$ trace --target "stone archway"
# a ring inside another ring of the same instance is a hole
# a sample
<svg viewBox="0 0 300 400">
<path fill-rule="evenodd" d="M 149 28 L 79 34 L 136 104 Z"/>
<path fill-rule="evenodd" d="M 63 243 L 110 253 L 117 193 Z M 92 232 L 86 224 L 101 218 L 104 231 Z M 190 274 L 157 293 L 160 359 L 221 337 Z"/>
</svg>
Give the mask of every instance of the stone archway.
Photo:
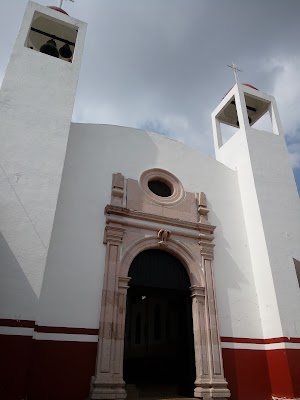
<svg viewBox="0 0 300 400">
<path fill-rule="evenodd" d="M 199 194 L 185 193 L 184 201 L 191 211 L 190 215 L 186 215 L 186 220 L 178 218 L 181 214 L 180 205 L 176 215 L 176 206 L 171 207 L 175 217 L 165 217 L 157 207 L 157 213 L 152 213 L 153 205 L 144 194 L 137 181 L 127 179 L 126 209 L 123 207 L 124 197 L 124 177 L 120 174 L 114 174 L 113 179 L 111 204 L 105 210 L 107 216 L 104 241 L 106 245 L 106 254 L 101 309 L 96 371 L 92 386 L 91 399 L 122 399 L 126 398 L 125 384 L 123 377 L 123 357 L 127 290 L 129 281 L 128 272 L 133 259 L 142 251 L 149 249 L 164 249 L 178 258 L 186 269 L 191 283 L 191 288 L 196 376 L 194 396 L 202 399 L 228 398 L 230 394 L 224 376 L 220 341 L 217 318 L 212 266 L 213 260 L 213 232 L 215 228 L 208 223 L 207 216 L 208 211 L 204 194 Z M 132 209 L 131 198 L 140 202 Z M 197 218 L 193 223 L 193 218 Z"/>
<path fill-rule="evenodd" d="M 131 264 L 128 274 L 130 278 L 127 296 L 124 347 L 123 375 L 126 385 L 131 384 L 130 388 L 143 397 L 147 397 L 156 395 L 178 397 L 178 396 L 193 397 L 194 393 L 195 369 L 194 343 L 192 319 L 192 300 L 190 294 L 190 281 L 186 269 L 178 258 L 163 249 L 149 249 L 143 251 L 136 256 Z"/>
</svg>

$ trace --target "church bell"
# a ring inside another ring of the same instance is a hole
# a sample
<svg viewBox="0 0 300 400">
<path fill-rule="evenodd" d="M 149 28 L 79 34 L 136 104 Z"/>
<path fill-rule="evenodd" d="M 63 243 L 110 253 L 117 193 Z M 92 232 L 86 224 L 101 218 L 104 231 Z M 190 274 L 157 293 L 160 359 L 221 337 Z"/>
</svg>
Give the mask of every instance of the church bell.
<svg viewBox="0 0 300 400">
<path fill-rule="evenodd" d="M 56 43 L 53 39 L 49 39 L 45 44 L 41 46 L 40 51 L 41 52 L 57 58 L 59 57 L 59 54 Z"/>
<path fill-rule="evenodd" d="M 71 58 L 73 54 L 73 53 L 69 45 L 69 44 L 66 43 L 65 45 L 60 48 L 59 53 L 61 57 L 66 58 Z"/>
<path fill-rule="evenodd" d="M 251 127 L 252 121 L 252 120 L 248 115 L 248 120 Z M 239 123 L 238 118 L 236 122 L 237 127 L 239 127 Z"/>
</svg>

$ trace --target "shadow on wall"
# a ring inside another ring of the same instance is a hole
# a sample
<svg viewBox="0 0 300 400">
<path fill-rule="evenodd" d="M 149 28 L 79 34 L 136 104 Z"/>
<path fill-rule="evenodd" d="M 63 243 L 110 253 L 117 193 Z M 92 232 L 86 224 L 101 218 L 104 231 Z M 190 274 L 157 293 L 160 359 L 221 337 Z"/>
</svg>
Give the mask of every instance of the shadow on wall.
<svg viewBox="0 0 300 400">
<path fill-rule="evenodd" d="M 102 243 L 103 239 L 105 218 L 104 213 L 105 206 L 110 203 L 112 174 L 120 171 L 127 177 L 138 179 L 143 170 L 157 166 L 157 149 L 149 137 L 141 134 L 136 130 L 111 126 L 87 125 L 73 124 L 70 133 L 47 260 L 39 305 L 39 324 L 44 325 L 98 329 L 100 316 L 100 301 L 102 292 L 105 257 L 105 247 Z M 95 370 L 97 343 L 46 341 L 40 340 L 35 343 L 29 393 L 30 399 L 39 399 L 42 392 L 44 399 L 65 399 L 82 400 L 88 396 L 91 378 Z M 126 153 L 126 142 L 132 143 L 130 154 Z"/>
<path fill-rule="evenodd" d="M 37 305 L 38 300 L 33 290 L 18 261 L 11 250 L 3 235 L 0 233 L 0 313 L 0 326 L 2 325 L 4 330 L 15 328 L 6 328 L 6 326 L 14 325 L 10 320 L 22 319 L 23 314 L 21 310 L 27 309 L 29 315 L 34 315 Z M 24 397 L 26 392 L 26 382 L 30 364 L 32 345 L 32 336 L 27 336 L 17 335 L 12 329 L 11 335 L 9 331 L 0 332 L 5 334 L 0 334 L 0 352 L 1 356 L 0 369 L 0 399 L 20 399 Z M 34 326 L 34 321 L 28 321 L 26 326 L 30 325 Z"/>
<path fill-rule="evenodd" d="M 29 319 L 30 315 L 32 320 L 34 320 L 38 299 L 31 286 L 31 285 L 23 271 L 21 266 L 9 246 L 1 231 L 0 233 L 0 310 L 0 318 L 11 319 Z"/>
<path fill-rule="evenodd" d="M 104 232 L 105 219 L 104 210 L 106 205 L 110 203 L 112 174 L 116 172 L 121 172 L 127 177 L 138 179 L 140 174 L 146 169 L 157 165 L 157 149 L 155 145 L 147 135 L 141 135 L 139 131 L 120 127 L 100 125 L 73 124 L 70 133 L 52 234 L 49 248 L 40 303 L 43 325 L 49 324 L 49 320 L 56 320 L 55 325 L 82 327 L 98 329 L 100 314 L 100 302 L 102 289 L 105 257 L 105 247 L 102 243 Z M 129 153 L 125 150 L 130 142 L 132 146 Z"/>
<path fill-rule="evenodd" d="M 234 293 L 241 294 L 233 303 L 240 303 L 240 310 L 230 314 L 222 316 L 221 324 L 228 324 L 228 320 L 231 321 L 231 326 L 225 330 L 230 332 L 231 337 L 239 337 L 240 325 L 243 324 L 243 331 L 259 331 L 261 328 L 259 314 L 257 323 L 259 326 L 254 326 L 249 313 L 254 314 L 251 310 L 253 303 L 249 298 L 249 294 L 243 295 L 245 288 L 251 285 L 247 277 L 229 253 L 230 245 L 225 238 L 221 222 L 214 213 L 212 205 L 207 205 L 213 215 L 216 222 L 215 240 L 223 244 L 222 260 L 214 263 L 215 279 L 217 297 L 226 305 L 221 308 L 228 310 L 232 310 L 232 300 L 230 303 L 229 298 L 233 299 Z M 222 349 L 224 369 L 224 374 L 231 392 L 231 400 L 241 399 L 246 400 L 264 400 L 270 397 L 271 393 L 271 389 L 266 352 L 262 350 L 250 350 L 227 348 Z M 220 272 L 216 273 L 216 268 L 224 268 L 224 266 L 230 266 L 230 270 Z M 217 301 L 217 305 L 220 309 L 220 301 Z M 251 293 L 256 293 L 254 286 Z M 243 245 L 242 237 L 239 244 Z M 223 341 L 227 341 L 224 337 Z"/>
<path fill-rule="evenodd" d="M 262 331 L 259 313 L 259 307 L 256 298 L 256 292 L 252 275 L 250 281 L 244 271 L 248 271 L 248 274 L 252 274 L 250 253 L 247 244 L 247 238 L 246 233 L 242 236 L 239 232 L 231 233 L 231 243 L 234 243 L 233 253 L 237 254 L 239 249 L 241 252 L 240 259 L 248 263 L 248 267 L 238 264 L 232 257 L 230 253 L 232 246 L 228 241 L 224 232 L 224 229 L 221 221 L 215 213 L 213 205 L 208 202 L 211 220 L 216 225 L 214 242 L 216 246 L 214 250 L 214 256 L 215 260 L 214 264 L 217 298 L 222 299 L 222 303 L 226 300 L 226 307 L 220 304 L 219 309 L 226 310 L 231 314 L 226 315 L 222 315 L 226 327 L 225 331 L 232 337 L 240 336 L 244 337 L 245 329 L 251 337 L 261 337 Z M 255 326 L 253 320 L 255 316 L 258 320 Z M 234 311 L 232 305 L 235 304 Z M 221 244 L 222 249 L 218 248 Z"/>
</svg>

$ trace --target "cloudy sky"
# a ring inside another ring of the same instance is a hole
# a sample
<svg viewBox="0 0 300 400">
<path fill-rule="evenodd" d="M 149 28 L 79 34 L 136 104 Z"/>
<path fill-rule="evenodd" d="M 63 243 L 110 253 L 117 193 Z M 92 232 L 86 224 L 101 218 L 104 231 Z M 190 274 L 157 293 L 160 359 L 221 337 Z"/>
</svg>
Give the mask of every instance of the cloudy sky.
<svg viewBox="0 0 300 400">
<path fill-rule="evenodd" d="M 274 95 L 277 99 L 295 176 L 300 190 L 300 0 L 112 0 L 75 0 L 75 4 L 67 0 L 63 7 L 69 14 L 88 23 L 88 29 L 73 119 L 80 122 L 107 123 L 141 128 L 166 135 L 213 155 L 213 146 L 210 115 L 223 96 L 234 84 L 233 72 L 226 66 L 234 60 L 243 71 L 240 75 L 240 80 L 251 84 L 263 91 Z M 0 27 L 0 81 L 2 80 L 9 57 L 28 0 L 1 0 Z M 42 5 L 57 5 L 57 1 L 39 0 Z"/>
</svg>

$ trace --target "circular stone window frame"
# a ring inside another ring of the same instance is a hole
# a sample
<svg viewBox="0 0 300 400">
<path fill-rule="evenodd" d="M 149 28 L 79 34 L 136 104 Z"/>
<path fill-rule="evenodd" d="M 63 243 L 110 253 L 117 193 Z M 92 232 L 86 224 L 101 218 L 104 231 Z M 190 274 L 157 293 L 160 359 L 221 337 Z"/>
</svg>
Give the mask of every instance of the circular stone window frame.
<svg viewBox="0 0 300 400">
<path fill-rule="evenodd" d="M 183 186 L 177 177 L 165 170 L 157 168 L 155 168 L 148 170 L 144 171 L 140 177 L 140 184 L 143 190 L 147 196 L 157 203 L 163 205 L 174 205 L 182 200 L 185 196 L 185 192 Z M 148 183 L 153 180 L 157 180 L 161 181 L 170 187 L 172 193 L 169 197 L 164 197 L 157 195 L 153 192 L 152 192 L 148 186 Z"/>
</svg>

